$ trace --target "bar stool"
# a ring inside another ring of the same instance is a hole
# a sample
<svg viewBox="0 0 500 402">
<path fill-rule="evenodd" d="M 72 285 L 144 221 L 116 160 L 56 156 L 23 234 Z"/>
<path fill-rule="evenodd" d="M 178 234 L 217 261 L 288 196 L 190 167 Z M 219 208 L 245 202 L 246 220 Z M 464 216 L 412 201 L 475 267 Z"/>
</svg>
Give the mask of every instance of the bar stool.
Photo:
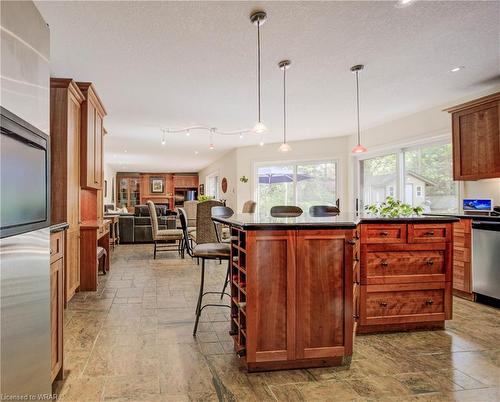
<svg viewBox="0 0 500 402">
<path fill-rule="evenodd" d="M 107 252 L 105 248 L 98 246 L 97 249 L 97 261 L 98 273 L 101 261 L 102 259 L 102 269 L 104 276 L 106 273 L 106 266 Z"/>
<path fill-rule="evenodd" d="M 185 211 L 179 207 L 179 217 L 184 235 L 183 247 L 186 247 L 188 255 L 201 259 L 201 268 L 200 289 L 198 295 L 198 301 L 196 304 L 196 318 L 193 330 L 193 337 L 198 329 L 198 324 L 200 320 L 201 313 L 205 307 L 223 307 L 232 308 L 229 305 L 212 303 L 202 304 L 204 296 L 210 294 L 221 294 L 221 292 L 204 291 L 205 283 L 205 260 L 226 260 L 230 265 L 231 246 L 227 243 L 223 243 L 219 242 L 216 226 L 213 224 L 204 225 L 203 230 L 203 237 L 197 237 L 198 242 L 192 249 L 189 239 L 189 234 L 187 228 L 187 221 Z M 223 206 L 218 201 L 206 201 L 199 204 L 197 218 L 200 219 L 206 212 L 211 211 L 212 206 Z M 225 285 L 221 296 L 227 295 L 231 298 L 231 294 L 225 293 Z"/>
<path fill-rule="evenodd" d="M 271 216 L 274 217 L 295 217 L 300 216 L 303 212 L 303 211 L 300 207 L 294 206 L 273 206 L 270 211 Z"/>
</svg>

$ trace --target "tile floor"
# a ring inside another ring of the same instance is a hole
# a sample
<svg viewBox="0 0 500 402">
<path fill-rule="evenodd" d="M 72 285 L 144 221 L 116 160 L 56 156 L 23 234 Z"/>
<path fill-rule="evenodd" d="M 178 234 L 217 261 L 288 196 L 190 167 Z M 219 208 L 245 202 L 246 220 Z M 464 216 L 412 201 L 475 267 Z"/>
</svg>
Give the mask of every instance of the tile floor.
<svg viewBox="0 0 500 402">
<path fill-rule="evenodd" d="M 328 368 L 248 374 L 239 367 L 238 360 L 232 352 L 232 342 L 228 334 L 228 309 L 205 309 L 197 338 L 191 335 L 199 280 L 199 269 L 192 259 L 181 260 L 174 252 L 159 254 L 158 260 L 152 260 L 152 245 L 120 245 L 113 254 L 111 273 L 101 278 L 98 292 L 79 292 L 69 304 L 65 314 L 65 380 L 58 383 L 56 391 L 62 401 L 280 401 L 363 401 L 370 400 L 393 401 L 411 400 L 428 401 L 500 401 L 500 310 L 454 298 L 454 319 L 446 324 L 446 331 L 420 332 L 362 336 L 356 337 L 351 368 Z M 225 266 L 212 262 L 208 268 L 208 288 L 220 289 L 225 273 Z"/>
</svg>

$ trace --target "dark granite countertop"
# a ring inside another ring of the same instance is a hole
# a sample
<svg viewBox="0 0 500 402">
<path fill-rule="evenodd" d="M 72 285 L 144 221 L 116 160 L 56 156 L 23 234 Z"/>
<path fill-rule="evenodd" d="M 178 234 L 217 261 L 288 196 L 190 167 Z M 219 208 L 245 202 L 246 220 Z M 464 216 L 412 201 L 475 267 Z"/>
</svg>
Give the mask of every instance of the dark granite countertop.
<svg viewBox="0 0 500 402">
<path fill-rule="evenodd" d="M 449 216 L 453 217 L 462 218 L 472 219 L 475 221 L 487 221 L 500 222 L 500 216 L 481 215 L 467 214 L 463 213 L 427 213 L 423 214 L 426 216 L 430 216 L 434 217 L 439 216 Z"/>
<path fill-rule="evenodd" d="M 271 230 L 304 229 L 350 229 L 354 228 L 360 223 L 445 223 L 458 221 L 458 218 L 451 216 L 415 216 L 396 218 L 384 218 L 371 215 L 343 212 L 335 216 L 318 217 L 312 216 L 306 211 L 302 215 L 295 217 L 274 217 L 267 215 L 250 214 L 246 213 L 236 214 L 230 217 L 213 217 L 213 220 L 222 223 L 243 228 L 247 230 Z"/>
<path fill-rule="evenodd" d="M 65 222 L 61 222 L 63 223 L 54 224 L 50 226 L 50 233 L 54 233 L 66 230 L 69 228 L 69 224 Z"/>
</svg>

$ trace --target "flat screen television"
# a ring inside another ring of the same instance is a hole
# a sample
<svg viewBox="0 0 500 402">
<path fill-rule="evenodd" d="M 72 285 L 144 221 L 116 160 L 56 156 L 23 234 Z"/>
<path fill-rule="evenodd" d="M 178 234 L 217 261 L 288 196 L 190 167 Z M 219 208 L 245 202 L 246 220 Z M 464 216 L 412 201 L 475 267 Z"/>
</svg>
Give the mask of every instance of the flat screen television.
<svg viewBox="0 0 500 402">
<path fill-rule="evenodd" d="M 463 210 L 466 211 L 490 212 L 493 210 L 492 199 L 477 199 L 465 198 L 467 199 L 463 199 Z"/>
<path fill-rule="evenodd" d="M 49 137 L 44 133 L 4 108 L 1 108 L 0 161 L 0 234 L 1 238 L 40 229 L 50 225 L 50 190 L 49 183 L 50 173 L 49 169 L 50 159 Z"/>
</svg>

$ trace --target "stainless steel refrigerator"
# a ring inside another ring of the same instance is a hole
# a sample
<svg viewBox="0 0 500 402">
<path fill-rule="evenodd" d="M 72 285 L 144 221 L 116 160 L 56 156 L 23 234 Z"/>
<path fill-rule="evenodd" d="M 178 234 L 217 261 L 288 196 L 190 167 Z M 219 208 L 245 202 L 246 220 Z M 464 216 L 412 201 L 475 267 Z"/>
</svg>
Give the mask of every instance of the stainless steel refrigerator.
<svg viewBox="0 0 500 402">
<path fill-rule="evenodd" d="M 1 107 L 0 164 L 1 185 L 0 192 L 0 298 L 1 370 L 0 393 L 3 397 L 23 395 L 51 394 L 50 372 L 51 356 L 50 309 L 50 240 L 49 236 L 50 214 L 50 171 L 49 138 L 41 131 L 7 110 Z"/>
</svg>

